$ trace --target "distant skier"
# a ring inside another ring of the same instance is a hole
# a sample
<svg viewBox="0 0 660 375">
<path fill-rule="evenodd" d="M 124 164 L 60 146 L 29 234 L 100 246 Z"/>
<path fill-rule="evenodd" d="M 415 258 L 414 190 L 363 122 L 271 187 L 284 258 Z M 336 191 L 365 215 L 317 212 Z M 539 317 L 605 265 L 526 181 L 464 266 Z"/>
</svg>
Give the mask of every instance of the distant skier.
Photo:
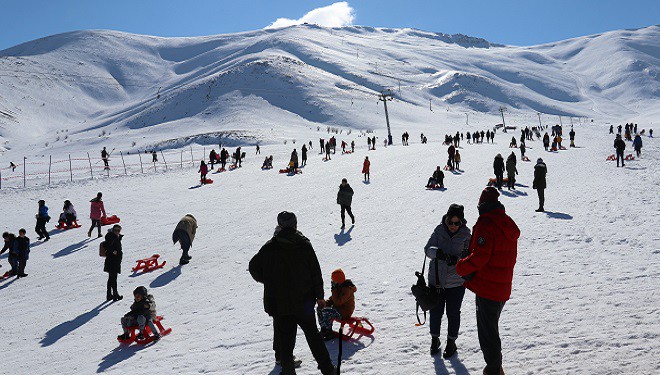
<svg viewBox="0 0 660 375">
<path fill-rule="evenodd" d="M 536 189 L 537 191 L 539 202 L 539 207 L 535 212 L 544 212 L 544 201 L 545 203 L 544 195 L 544 191 L 546 188 L 546 180 L 547 168 L 542 158 L 538 158 L 537 163 L 534 168 L 534 172 L 533 189 Z"/>
<path fill-rule="evenodd" d="M 369 181 L 370 175 L 370 162 L 368 158 L 368 156 L 366 156 L 364 161 L 363 164 L 362 172 L 364 175 L 364 182 Z"/>
<path fill-rule="evenodd" d="M 254 155 L 259 154 L 260 154 L 260 146 L 257 142 L 256 147 L 256 154 Z"/>
<path fill-rule="evenodd" d="M 546 131 L 543 137 L 543 144 L 546 152 L 547 151 L 550 145 L 550 140 L 549 136 L 547 132 Z"/>
<path fill-rule="evenodd" d="M 499 190 L 501 190 L 503 182 L 503 175 L 505 170 L 505 166 L 504 161 L 502 155 L 498 153 L 494 159 L 493 165 L 494 171 L 496 178 L 496 185 Z"/>
<path fill-rule="evenodd" d="M 609 134 L 613 134 L 613 125 L 610 125 L 609 130 Z"/>
<path fill-rule="evenodd" d="M 614 144 L 614 147 L 616 150 L 617 167 L 619 167 L 619 160 L 621 163 L 621 167 L 625 166 L 624 161 L 624 152 L 626 147 L 625 143 L 621 137 L 621 134 L 617 134 L 616 137 Z"/>
<path fill-rule="evenodd" d="M 16 165 L 12 162 L 10 162 L 10 167 L 12 170 L 12 172 L 14 172 L 16 168 Z"/>
<path fill-rule="evenodd" d="M 354 193 L 352 188 L 347 182 L 347 178 L 343 178 L 337 195 L 337 204 L 340 204 L 342 224 L 341 229 L 345 228 L 345 211 L 350 216 L 353 224 L 355 224 L 355 219 L 351 209 L 352 198 Z"/>
<path fill-rule="evenodd" d="M 101 156 L 105 166 L 105 168 L 109 168 L 108 157 L 109 159 L 109 154 L 106 150 L 106 147 L 103 147 L 103 149 L 101 152 Z"/>
<path fill-rule="evenodd" d="M 39 237 L 38 236 L 38 240 L 45 239 L 44 241 L 49 241 L 50 237 L 46 228 L 46 223 L 50 220 L 50 216 L 48 214 L 48 208 L 45 204 L 45 200 L 38 200 L 38 212 L 36 216 L 37 224 L 36 222 L 35 231 Z"/>
<path fill-rule="evenodd" d="M 352 153 L 356 152 L 354 150 L 355 145 L 355 141 L 353 141 L 355 140 L 351 141 L 351 151 Z"/>
</svg>

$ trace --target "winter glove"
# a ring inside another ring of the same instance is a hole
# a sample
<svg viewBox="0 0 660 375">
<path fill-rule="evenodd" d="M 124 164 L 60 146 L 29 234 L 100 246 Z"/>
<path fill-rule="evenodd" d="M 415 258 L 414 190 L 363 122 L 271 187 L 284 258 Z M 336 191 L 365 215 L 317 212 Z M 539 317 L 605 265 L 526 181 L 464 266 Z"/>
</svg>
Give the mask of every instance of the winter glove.
<svg viewBox="0 0 660 375">
<path fill-rule="evenodd" d="M 447 260 L 447 256 L 443 251 L 443 250 L 438 248 L 436 252 L 436 259 L 441 261 L 445 261 Z"/>
<path fill-rule="evenodd" d="M 458 257 L 452 255 L 448 255 L 447 257 L 446 255 L 446 263 L 448 266 L 452 266 L 456 265 L 458 261 Z"/>
</svg>

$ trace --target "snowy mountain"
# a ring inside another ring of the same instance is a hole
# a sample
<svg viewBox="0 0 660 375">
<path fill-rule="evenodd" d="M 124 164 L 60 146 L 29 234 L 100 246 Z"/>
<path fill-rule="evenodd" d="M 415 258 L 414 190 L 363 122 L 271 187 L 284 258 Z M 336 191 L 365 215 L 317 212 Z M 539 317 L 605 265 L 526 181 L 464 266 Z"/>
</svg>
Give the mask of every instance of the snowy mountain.
<svg viewBox="0 0 660 375">
<path fill-rule="evenodd" d="M 177 147 L 223 136 L 231 138 L 241 129 L 244 141 L 264 140 L 264 129 L 333 125 L 357 129 L 382 128 L 384 122 L 376 104 L 379 91 L 392 88 L 398 102 L 390 114 L 396 123 L 413 123 L 429 116 L 430 109 L 444 109 L 464 118 L 463 112 L 497 115 L 500 106 L 508 107 L 508 113 L 562 115 L 611 120 L 648 116 L 660 104 L 660 26 L 616 31 L 531 47 L 502 46 L 477 38 L 404 29 L 360 27 L 326 28 L 308 24 L 285 28 L 195 38 L 163 38 L 108 31 L 79 31 L 46 37 L 0 51 L 0 135 L 4 148 L 28 152 L 35 151 L 64 152 L 73 142 L 88 148 L 109 136 L 124 148 Z M 58 141 L 54 133 L 67 135 Z"/>
</svg>

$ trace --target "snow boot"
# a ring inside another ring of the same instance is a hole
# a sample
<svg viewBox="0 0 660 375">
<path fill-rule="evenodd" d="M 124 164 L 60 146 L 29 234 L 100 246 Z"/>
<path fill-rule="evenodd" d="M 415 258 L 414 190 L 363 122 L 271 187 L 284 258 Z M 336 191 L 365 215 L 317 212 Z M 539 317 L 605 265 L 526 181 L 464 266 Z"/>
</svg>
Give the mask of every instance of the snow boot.
<svg viewBox="0 0 660 375">
<path fill-rule="evenodd" d="M 116 337 L 120 340 L 126 341 L 130 339 L 130 335 L 128 333 L 124 333 Z"/>
<path fill-rule="evenodd" d="M 432 337 L 430 352 L 431 355 L 435 355 L 439 353 L 440 349 L 440 341 L 438 337 Z"/>
<path fill-rule="evenodd" d="M 90 236 L 91 238 L 91 231 L 91 230 L 87 232 L 89 233 L 87 233 L 89 238 Z"/>
<path fill-rule="evenodd" d="M 322 371 L 322 375 L 335 375 L 337 374 L 337 370 L 335 366 L 332 364 L 327 368 L 323 370 Z"/>
<path fill-rule="evenodd" d="M 534 211 L 539 212 L 544 212 L 544 209 L 541 207 L 536 210 Z"/>
<path fill-rule="evenodd" d="M 189 263 L 189 259 L 184 258 L 182 257 L 179 262 L 180 265 L 184 265 Z"/>
<path fill-rule="evenodd" d="M 505 375 L 503 368 L 501 366 L 500 370 L 499 375 Z M 486 368 L 484 368 L 483 373 L 483 375 L 491 375 L 487 372 Z"/>
<path fill-rule="evenodd" d="M 298 359 L 294 354 L 293 360 L 294 364 L 294 368 L 298 368 L 301 366 L 302 362 L 302 360 Z M 281 362 L 278 358 L 276 361 L 276 365 L 279 366 L 281 366 Z"/>
<path fill-rule="evenodd" d="M 457 349 L 454 339 L 447 339 L 447 343 L 445 349 L 443 353 L 443 358 L 447 359 L 451 357 L 456 353 Z"/>
<path fill-rule="evenodd" d="M 119 295 L 114 295 L 112 299 L 114 300 L 112 301 L 118 301 L 123 299 L 123 296 Z"/>
</svg>

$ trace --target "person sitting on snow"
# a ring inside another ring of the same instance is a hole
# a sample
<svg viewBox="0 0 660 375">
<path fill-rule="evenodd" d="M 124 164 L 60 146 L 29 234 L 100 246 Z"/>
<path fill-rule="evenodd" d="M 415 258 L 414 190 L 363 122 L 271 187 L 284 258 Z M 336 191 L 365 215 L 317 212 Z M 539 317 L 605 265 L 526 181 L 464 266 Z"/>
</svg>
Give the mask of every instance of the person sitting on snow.
<svg viewBox="0 0 660 375">
<path fill-rule="evenodd" d="M 444 174 L 440 166 L 437 166 L 436 170 L 434 171 L 432 176 L 429 179 L 426 186 L 428 188 L 432 188 L 438 186 L 441 188 L 444 188 L 443 179 L 444 181 Z"/>
<path fill-rule="evenodd" d="M 63 208 L 63 212 L 60 214 L 59 221 L 60 226 L 64 226 L 61 224 L 65 223 L 67 227 L 71 226 L 73 222 L 77 220 L 77 214 L 73 205 L 69 200 L 65 200 Z"/>
<path fill-rule="evenodd" d="M 358 290 L 350 279 L 346 279 L 343 270 L 338 269 L 332 272 L 331 279 L 331 297 L 326 301 L 324 306 L 317 309 L 319 324 L 321 328 L 320 332 L 324 340 L 332 340 L 335 336 L 332 330 L 332 321 L 349 319 L 353 314 L 355 307 L 355 302 L 354 293 Z"/>
<path fill-rule="evenodd" d="M 269 169 L 273 167 L 272 164 L 273 158 L 272 154 L 271 156 L 265 158 L 264 163 L 263 161 L 262 169 Z"/>
<path fill-rule="evenodd" d="M 148 325 L 152 332 L 154 340 L 160 340 L 160 335 L 153 322 L 156 316 L 156 307 L 154 299 L 152 295 L 148 294 L 147 289 L 143 286 L 139 286 L 134 291 L 134 302 L 131 306 L 129 312 L 122 317 L 121 322 L 124 333 L 118 336 L 118 339 L 123 340 L 129 340 L 130 336 L 129 327 L 138 325 L 139 329 L 138 340 L 144 340 L 144 331 L 145 325 Z"/>
</svg>

